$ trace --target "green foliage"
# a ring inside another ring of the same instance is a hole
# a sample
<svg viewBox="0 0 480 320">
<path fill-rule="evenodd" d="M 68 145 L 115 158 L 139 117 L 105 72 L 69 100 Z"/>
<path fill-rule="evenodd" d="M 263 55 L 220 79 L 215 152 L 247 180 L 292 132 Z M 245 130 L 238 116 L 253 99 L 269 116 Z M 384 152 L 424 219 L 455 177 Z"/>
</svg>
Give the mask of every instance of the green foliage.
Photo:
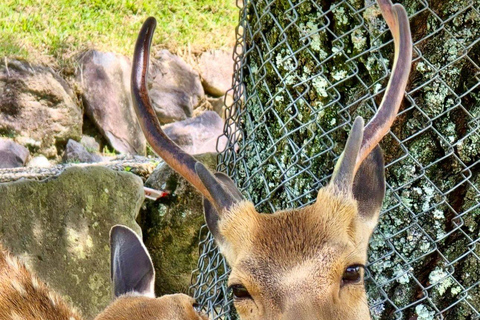
<svg viewBox="0 0 480 320">
<path fill-rule="evenodd" d="M 113 148 L 112 149 L 111 151 L 108 146 L 109 145 L 105 145 L 103 149 L 102 154 L 105 156 L 113 156 L 117 155 L 117 154 Z"/>
<path fill-rule="evenodd" d="M 45 62 L 52 62 L 52 58 L 62 64 L 74 54 L 84 49 L 91 48 L 131 55 L 138 30 L 145 19 L 149 16 L 155 16 L 158 21 L 155 43 L 173 50 L 200 50 L 231 45 L 234 39 L 233 33 L 237 12 L 233 1 L 223 0 L 177 0 L 141 1 L 125 0 L 120 1 L 108 0 L 60 0 L 56 1 L 42 0 L 5 0 L 0 2 L 0 56 L 13 57 Z"/>
</svg>

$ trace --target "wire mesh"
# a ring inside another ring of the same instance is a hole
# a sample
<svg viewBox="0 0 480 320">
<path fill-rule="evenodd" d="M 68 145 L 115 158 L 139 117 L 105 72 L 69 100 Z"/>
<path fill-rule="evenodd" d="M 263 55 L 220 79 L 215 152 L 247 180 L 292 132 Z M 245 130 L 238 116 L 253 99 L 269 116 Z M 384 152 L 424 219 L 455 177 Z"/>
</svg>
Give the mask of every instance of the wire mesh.
<svg viewBox="0 0 480 320">
<path fill-rule="evenodd" d="M 414 47 L 412 70 L 401 110 L 391 131 L 381 143 L 386 159 L 387 192 L 379 224 L 370 242 L 369 261 L 366 283 L 371 315 L 375 319 L 480 319 L 480 313 L 480 174 L 480 17 L 478 0 L 406 0 L 400 2 L 406 7 L 411 24 Z M 323 1 L 311 0 L 246 0 L 238 2 L 240 16 L 234 53 L 235 69 L 232 89 L 233 103 L 226 108 L 225 136 L 228 140 L 227 148 L 220 153 L 218 170 L 229 174 L 247 198 L 253 201 L 260 213 L 310 204 L 315 200 L 317 190 L 328 181 L 335 162 L 342 150 L 353 120 L 358 114 L 369 120 L 375 112 L 384 93 L 393 58 L 393 40 L 375 2 L 354 0 Z M 214 319 L 235 319 L 234 312 L 226 285 L 228 268 L 209 234 L 200 242 L 200 260 L 192 278 L 193 294 Z"/>
</svg>

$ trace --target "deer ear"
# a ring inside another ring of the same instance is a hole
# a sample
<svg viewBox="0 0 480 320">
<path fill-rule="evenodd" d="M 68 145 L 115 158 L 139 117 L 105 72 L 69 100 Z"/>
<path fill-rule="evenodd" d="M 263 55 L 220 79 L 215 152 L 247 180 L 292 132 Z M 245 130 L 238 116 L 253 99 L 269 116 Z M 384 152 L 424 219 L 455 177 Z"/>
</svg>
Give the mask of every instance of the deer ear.
<svg viewBox="0 0 480 320">
<path fill-rule="evenodd" d="M 203 200 L 205 220 L 209 229 L 213 236 L 217 244 L 221 250 L 225 249 L 225 243 L 224 238 L 220 232 L 218 225 L 222 217 L 213 204 L 205 198 Z M 217 179 L 235 200 L 237 202 L 244 200 L 244 198 L 240 191 L 236 187 L 234 182 L 228 176 L 220 172 L 214 174 Z"/>
<path fill-rule="evenodd" d="M 243 196 L 236 186 L 232 179 L 225 174 L 221 172 L 216 172 L 214 175 L 223 185 L 237 201 L 241 201 L 245 199 Z"/>
<path fill-rule="evenodd" d="M 155 273 L 152 261 L 148 252 L 142 241 L 132 229 L 121 225 L 117 225 L 111 228 L 110 236 L 111 256 L 111 276 L 114 287 L 114 293 L 115 297 L 128 293 L 134 293 L 150 297 L 155 297 L 154 288 Z"/>
<path fill-rule="evenodd" d="M 382 205 L 385 194 L 385 180 L 383 152 L 379 146 L 376 146 L 365 159 L 360 166 L 355 176 L 353 186 L 353 193 L 354 197 L 357 201 L 358 207 L 358 212 L 363 221 L 369 225 L 370 232 L 372 232 L 378 222 L 378 218 Z"/>
<path fill-rule="evenodd" d="M 210 232 L 213 236 L 217 243 L 217 244 L 221 244 L 223 242 L 223 238 L 219 231 L 219 226 L 218 226 L 220 219 L 220 215 L 210 201 L 209 201 L 205 198 L 203 198 L 204 214 L 206 223 L 208 228 Z"/>
<path fill-rule="evenodd" d="M 217 242 L 217 244 L 221 245 L 223 241 L 223 238 L 219 231 L 218 224 L 221 218 L 221 212 L 219 212 L 211 202 L 205 198 L 203 199 L 205 220 L 210 231 Z M 243 200 L 243 196 L 240 192 L 236 187 L 234 182 L 226 175 L 220 172 L 214 174 L 216 179 L 220 182 L 222 186 L 229 194 L 233 198 L 235 202 L 239 202 Z"/>
</svg>

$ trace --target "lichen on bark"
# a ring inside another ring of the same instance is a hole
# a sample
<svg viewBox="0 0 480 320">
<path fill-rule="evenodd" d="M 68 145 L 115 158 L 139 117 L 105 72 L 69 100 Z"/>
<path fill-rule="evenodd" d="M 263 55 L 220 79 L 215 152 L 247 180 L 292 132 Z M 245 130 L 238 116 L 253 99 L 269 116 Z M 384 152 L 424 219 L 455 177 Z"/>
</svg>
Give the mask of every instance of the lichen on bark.
<svg viewBox="0 0 480 320">
<path fill-rule="evenodd" d="M 372 239 L 369 255 L 370 279 L 367 284 L 372 315 L 375 319 L 435 319 L 440 318 L 471 319 L 480 308 L 480 289 L 478 285 L 479 250 L 473 242 L 479 238 L 480 183 L 479 179 L 480 143 L 479 123 L 480 95 L 478 91 L 480 52 L 480 17 L 470 1 L 429 1 L 405 0 L 404 4 L 409 15 L 414 43 L 414 60 L 405 98 L 398 119 L 382 143 L 386 159 L 387 193 L 379 225 Z M 358 115 L 370 120 L 381 100 L 393 59 L 393 47 L 389 33 L 378 8 L 372 1 L 323 1 L 260 0 L 245 2 L 244 52 L 238 58 L 242 64 L 237 72 L 246 89 L 246 100 L 236 105 L 237 111 L 232 119 L 242 130 L 242 138 L 224 153 L 224 164 L 246 194 L 257 204 L 259 210 L 268 212 L 313 202 L 320 186 L 324 185 L 344 144 L 353 118 Z M 232 162 L 230 155 L 238 147 L 238 153 Z"/>
</svg>

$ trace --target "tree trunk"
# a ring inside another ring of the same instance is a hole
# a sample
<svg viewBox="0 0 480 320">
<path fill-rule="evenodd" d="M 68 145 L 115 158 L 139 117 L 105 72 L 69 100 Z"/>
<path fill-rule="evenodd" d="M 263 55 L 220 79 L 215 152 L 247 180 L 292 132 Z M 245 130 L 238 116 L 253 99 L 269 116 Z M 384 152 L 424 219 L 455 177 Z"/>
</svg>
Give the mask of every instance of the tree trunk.
<svg viewBox="0 0 480 320">
<path fill-rule="evenodd" d="M 371 241 L 369 256 L 371 278 L 366 282 L 372 316 L 376 319 L 471 319 L 480 312 L 479 260 L 480 250 L 474 243 L 480 236 L 480 192 L 480 94 L 479 90 L 480 56 L 480 17 L 472 2 L 465 0 L 432 0 L 425 4 L 418 0 L 402 1 L 409 14 L 414 44 L 414 60 L 406 95 L 399 115 L 391 131 L 381 142 L 386 160 L 387 194 L 379 225 Z M 325 185 L 342 150 L 353 119 L 359 114 L 368 121 L 376 111 L 385 90 L 393 58 L 392 38 L 376 4 L 371 1 L 330 1 L 259 0 L 246 2 L 240 24 L 238 46 L 244 49 L 236 55 L 235 101 L 229 119 L 242 132 L 228 133 L 233 142 L 223 154 L 220 168 L 228 172 L 259 209 L 268 212 L 312 203 L 320 186 Z"/>
</svg>

